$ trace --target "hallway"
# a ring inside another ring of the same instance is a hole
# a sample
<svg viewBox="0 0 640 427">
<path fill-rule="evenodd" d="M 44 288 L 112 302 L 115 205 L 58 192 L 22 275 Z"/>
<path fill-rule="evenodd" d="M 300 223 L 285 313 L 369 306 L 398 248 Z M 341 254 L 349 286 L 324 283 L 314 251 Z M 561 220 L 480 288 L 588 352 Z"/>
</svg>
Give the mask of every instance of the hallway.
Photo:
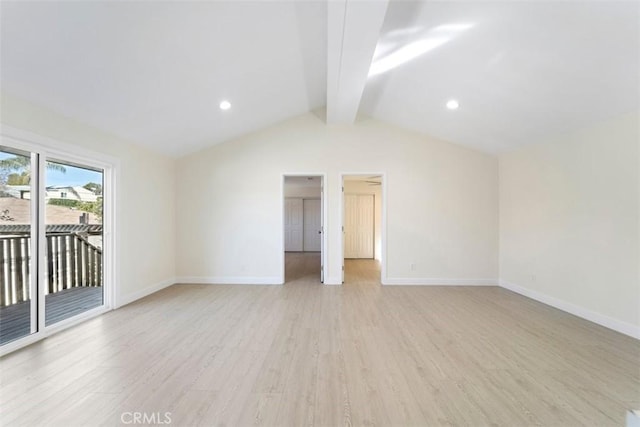
<svg viewBox="0 0 640 427">
<path fill-rule="evenodd" d="M 285 255 L 285 284 L 309 284 L 313 285 L 320 284 L 320 252 L 287 252 Z M 380 264 L 377 260 L 369 259 L 345 259 L 345 285 L 361 285 L 380 286 Z"/>
</svg>

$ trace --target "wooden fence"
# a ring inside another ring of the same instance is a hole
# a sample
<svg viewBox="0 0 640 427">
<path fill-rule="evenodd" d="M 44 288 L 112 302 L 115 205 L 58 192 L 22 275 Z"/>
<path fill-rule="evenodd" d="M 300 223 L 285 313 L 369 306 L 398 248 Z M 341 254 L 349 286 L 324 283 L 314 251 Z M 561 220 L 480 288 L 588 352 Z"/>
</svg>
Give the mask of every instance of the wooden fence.
<svg viewBox="0 0 640 427">
<path fill-rule="evenodd" d="M 93 245 L 84 237 L 77 233 L 46 233 L 46 255 L 45 271 L 47 283 L 45 294 L 55 293 L 69 288 L 87 286 L 97 287 L 102 285 L 103 276 L 102 253 L 101 249 Z M 31 240 L 28 234 L 0 236 L 0 306 L 8 306 L 30 299 Z"/>
</svg>

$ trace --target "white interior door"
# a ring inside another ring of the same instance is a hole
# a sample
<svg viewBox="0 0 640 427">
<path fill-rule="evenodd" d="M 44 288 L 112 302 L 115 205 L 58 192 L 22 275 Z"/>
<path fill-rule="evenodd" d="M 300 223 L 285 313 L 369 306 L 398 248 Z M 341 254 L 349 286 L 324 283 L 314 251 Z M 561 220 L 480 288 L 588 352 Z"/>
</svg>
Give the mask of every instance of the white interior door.
<svg viewBox="0 0 640 427">
<path fill-rule="evenodd" d="M 287 198 L 285 201 L 285 251 L 303 251 L 303 199 Z"/>
<path fill-rule="evenodd" d="M 304 235 L 303 250 L 306 252 L 317 252 L 321 251 L 321 199 L 304 199 L 303 204 L 303 211 Z"/>
<path fill-rule="evenodd" d="M 345 194 L 344 199 L 344 258 L 374 258 L 374 196 L 367 194 Z"/>
</svg>

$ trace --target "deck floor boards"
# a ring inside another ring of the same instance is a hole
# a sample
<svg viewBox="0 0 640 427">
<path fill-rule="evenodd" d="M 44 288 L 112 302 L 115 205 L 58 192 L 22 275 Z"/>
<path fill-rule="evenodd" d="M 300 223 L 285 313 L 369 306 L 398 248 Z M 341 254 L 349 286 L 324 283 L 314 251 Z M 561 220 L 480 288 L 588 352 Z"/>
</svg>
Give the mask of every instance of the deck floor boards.
<svg viewBox="0 0 640 427">
<path fill-rule="evenodd" d="M 100 306 L 103 302 L 102 287 L 76 287 L 45 296 L 45 325 L 50 325 L 88 310 Z M 0 308 L 0 345 L 30 334 L 30 301 L 24 301 L 10 306 Z"/>
</svg>

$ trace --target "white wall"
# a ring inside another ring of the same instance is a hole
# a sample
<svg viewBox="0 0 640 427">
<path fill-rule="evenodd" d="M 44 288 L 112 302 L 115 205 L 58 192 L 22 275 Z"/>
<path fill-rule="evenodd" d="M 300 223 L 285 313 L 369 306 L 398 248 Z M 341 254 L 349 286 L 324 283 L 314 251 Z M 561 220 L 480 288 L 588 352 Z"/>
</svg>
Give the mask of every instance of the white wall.
<svg viewBox="0 0 640 427">
<path fill-rule="evenodd" d="M 177 166 L 177 205 L 190 207 L 178 210 L 177 269 L 180 280 L 198 282 L 281 283 L 283 276 L 282 173 L 327 173 L 325 188 L 328 214 L 325 226 L 328 233 L 326 283 L 339 283 L 342 262 L 340 255 L 341 240 L 339 202 L 342 173 L 385 171 L 388 191 L 386 281 L 390 283 L 477 283 L 497 280 L 498 274 L 498 182 L 496 158 L 448 143 L 429 138 L 372 120 L 364 120 L 352 126 L 328 126 L 314 114 L 307 114 L 239 139 L 215 146 L 179 160 Z M 417 265 L 415 271 L 410 270 L 410 263 Z"/>
<path fill-rule="evenodd" d="M 344 184 L 345 189 L 344 194 L 369 194 L 374 195 L 374 258 L 380 261 L 382 254 L 382 239 L 381 235 L 382 221 L 382 204 L 381 185 L 376 186 L 372 186 L 363 181 L 357 181 L 345 179 Z"/>
<path fill-rule="evenodd" d="M 120 173 L 117 177 L 117 264 L 119 272 L 119 281 L 117 285 L 117 304 L 125 303 L 174 282 L 175 274 L 175 229 L 176 225 L 175 184 L 175 164 L 174 160 L 132 144 L 117 137 L 16 98 L 6 94 L 1 94 L 1 124 L 28 131 L 69 144 L 73 144 L 83 148 L 115 157 L 120 160 Z M 178 209 L 188 209 L 188 203 Z"/>
<path fill-rule="evenodd" d="M 500 157 L 498 202 L 498 161 L 493 157 L 371 120 L 360 121 L 354 126 L 327 126 L 313 114 L 307 114 L 228 143 L 218 145 L 176 161 L 109 134 L 2 93 L 0 123 L 115 157 L 121 161 L 117 192 L 119 303 L 127 302 L 173 282 L 176 272 L 183 281 L 278 283 L 282 280 L 282 173 L 327 173 L 325 188 L 328 207 L 327 284 L 340 281 L 340 189 L 342 173 L 384 172 L 387 186 L 387 215 L 386 283 L 486 283 L 498 278 L 498 257 L 502 285 L 632 335 L 640 336 L 640 179 L 639 118 L 636 112 L 576 133 L 560 136 Z"/>
<path fill-rule="evenodd" d="M 500 274 L 505 286 L 613 328 L 640 337 L 640 242 L 639 115 L 635 113 L 622 116 L 581 131 L 556 137 L 500 157 Z"/>
</svg>

